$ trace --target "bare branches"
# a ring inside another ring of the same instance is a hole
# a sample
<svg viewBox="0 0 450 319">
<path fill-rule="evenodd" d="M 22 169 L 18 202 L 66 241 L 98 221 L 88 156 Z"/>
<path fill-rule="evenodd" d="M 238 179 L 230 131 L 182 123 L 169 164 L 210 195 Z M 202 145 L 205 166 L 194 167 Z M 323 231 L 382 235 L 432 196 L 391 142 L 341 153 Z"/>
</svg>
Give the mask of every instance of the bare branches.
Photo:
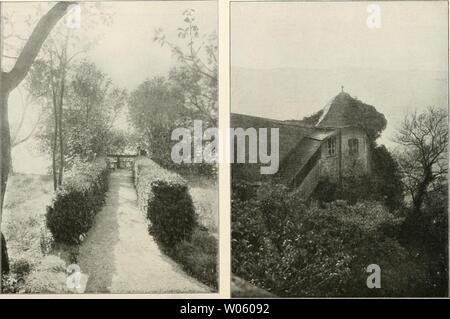
<svg viewBox="0 0 450 319">
<path fill-rule="evenodd" d="M 217 40 L 215 34 L 205 35 L 200 35 L 200 31 L 195 21 L 195 12 L 191 9 L 183 11 L 183 17 L 184 25 L 178 28 L 178 41 L 180 41 L 181 45 L 176 44 L 168 40 L 162 29 L 155 30 L 154 41 L 160 43 L 162 46 L 167 45 L 180 64 L 171 70 L 169 79 L 183 92 L 185 101 L 185 108 L 200 116 L 215 125 L 217 120 L 217 82 L 218 82 L 216 53 L 217 49 Z"/>
<path fill-rule="evenodd" d="M 74 2 L 59 2 L 41 18 L 27 41 L 14 66 L 10 72 L 2 74 L 3 89 L 8 92 L 17 87 L 27 74 L 41 47 L 47 37 L 55 25 L 66 12 L 67 8 Z"/>
<path fill-rule="evenodd" d="M 43 111 L 39 112 L 38 119 L 34 123 L 32 127 L 29 131 L 24 137 L 20 137 L 23 127 L 28 111 L 30 107 L 33 103 L 33 97 L 29 94 L 24 98 L 22 90 L 19 89 L 21 100 L 21 106 L 22 108 L 19 123 L 12 133 L 11 136 L 11 147 L 13 148 L 25 142 L 31 138 L 36 130 L 36 129 L 40 122 L 42 116 L 42 112 Z"/>
<path fill-rule="evenodd" d="M 415 112 L 407 115 L 402 122 L 395 140 L 399 144 L 403 146 L 402 152 L 398 154 L 398 161 L 403 177 L 404 185 L 412 197 L 415 210 L 419 211 L 428 188 L 436 181 L 441 181 L 446 175 L 448 171 L 447 159 L 448 139 L 447 110 L 440 108 L 430 107 L 424 112 L 419 114 Z"/>
</svg>

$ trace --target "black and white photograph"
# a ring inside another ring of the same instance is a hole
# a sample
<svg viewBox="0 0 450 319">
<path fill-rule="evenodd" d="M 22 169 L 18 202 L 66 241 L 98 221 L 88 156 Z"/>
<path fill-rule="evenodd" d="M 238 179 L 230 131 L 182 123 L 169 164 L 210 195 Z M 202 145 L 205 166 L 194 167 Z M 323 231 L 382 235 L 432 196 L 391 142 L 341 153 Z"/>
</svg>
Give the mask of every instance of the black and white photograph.
<svg viewBox="0 0 450 319">
<path fill-rule="evenodd" d="M 218 169 L 215 160 L 198 161 L 196 154 L 213 143 L 212 139 L 199 141 L 190 138 L 190 131 L 218 126 L 218 74 L 217 3 L 213 1 L 123 1 L 63 2 L 1 2 L 1 96 L 1 293 L 6 294 L 160 294 L 170 295 L 218 293 L 219 256 L 218 217 Z M 183 151 L 181 161 L 177 146 L 182 141 L 184 148 L 194 143 L 192 162 Z"/>
<path fill-rule="evenodd" d="M 138 306 L 123 306 L 115 299 L 143 299 L 145 310 L 176 318 L 279 316 L 280 312 L 314 309 L 315 313 L 373 299 L 414 299 L 409 309 L 416 307 L 416 299 L 449 299 L 449 169 L 449 1 L 281 0 L 20 0 L 1 0 L 0 5 L 0 304 L 8 299 L 110 299 L 101 308 L 124 310 L 129 317 Z M 334 305 L 321 307 L 317 302 Z"/>
<path fill-rule="evenodd" d="M 233 162 L 231 166 L 231 259 L 232 297 L 448 297 L 448 4 L 443 1 L 383 1 L 375 3 L 362 1 L 286 2 L 269 1 L 239 2 L 230 3 L 230 94 Z"/>
</svg>

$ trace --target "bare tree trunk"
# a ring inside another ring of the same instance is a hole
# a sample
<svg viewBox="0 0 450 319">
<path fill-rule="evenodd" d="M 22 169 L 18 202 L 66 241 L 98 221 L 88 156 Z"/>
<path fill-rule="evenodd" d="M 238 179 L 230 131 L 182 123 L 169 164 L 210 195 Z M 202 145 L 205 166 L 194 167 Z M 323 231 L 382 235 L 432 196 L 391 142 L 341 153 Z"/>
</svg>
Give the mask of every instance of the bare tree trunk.
<svg viewBox="0 0 450 319">
<path fill-rule="evenodd" d="M 57 180 L 57 173 L 56 160 L 57 148 L 58 128 L 58 115 L 56 101 L 55 97 L 55 93 L 53 93 L 53 102 L 54 122 L 54 133 L 52 147 L 52 166 L 53 184 L 54 190 L 56 190 L 58 185 Z"/>
<path fill-rule="evenodd" d="M 421 213 L 421 209 L 424 201 L 427 190 L 432 180 L 432 172 L 431 168 L 425 168 L 424 171 L 424 177 L 423 179 L 418 186 L 413 202 L 413 210 L 415 215 L 419 215 Z"/>
<path fill-rule="evenodd" d="M 0 64 L 0 151 L 0 167 L 1 171 L 0 184 L 1 199 L 0 204 L 0 228 L 1 226 L 3 209 L 4 196 L 6 192 L 7 181 L 10 168 L 11 146 L 11 141 L 8 114 L 8 107 L 7 105 L 9 93 L 20 84 L 27 74 L 48 35 L 56 24 L 65 14 L 67 9 L 73 2 L 59 2 L 52 7 L 38 22 L 24 46 L 13 68 L 8 72 L 3 72 Z M 0 258 L 2 258 L 0 262 L 0 275 L 2 272 L 2 265 L 6 259 L 1 257 L 6 254 L 6 242 L 4 250 L 0 244 Z M 0 279 L 0 294 L 2 290 Z M 3 44 L 3 37 L 0 41 Z M 0 30 L 3 31 L 3 25 Z M 1 46 L 0 51 L 3 51 Z"/>
<path fill-rule="evenodd" d="M 59 145 L 60 159 L 59 168 L 58 183 L 59 187 L 62 183 L 63 179 L 64 164 L 65 166 L 64 159 L 64 152 L 63 129 L 63 108 L 65 88 L 67 57 L 68 34 L 66 37 L 63 55 L 61 63 L 62 67 L 60 79 L 61 81 L 60 85 L 59 104 Z"/>
<path fill-rule="evenodd" d="M 1 114 L 0 123 L 1 139 L 0 154 L 1 186 L 0 215 L 0 226 L 1 228 L 3 205 L 10 168 L 11 158 L 11 151 L 10 136 L 8 116 L 8 93 L 1 91 L 0 102 L 0 110 Z M 2 232 L 0 232 L 1 236 L 1 243 L 0 247 L 1 251 L 0 258 L 0 278 L 1 278 L 1 274 L 6 273 L 9 269 L 9 262 L 6 243 Z M 1 280 L 0 281 L 0 294 L 1 292 Z M 2 88 L 2 83 L 0 83 L 0 88 Z"/>
<path fill-rule="evenodd" d="M 62 111 L 63 113 L 62 106 L 62 102 L 60 102 L 59 107 L 58 125 L 59 129 L 58 131 L 59 135 L 59 151 L 60 155 L 59 168 L 58 181 L 58 185 L 59 187 L 62 183 L 63 178 L 64 162 L 64 152 L 63 139 L 62 118 Z"/>
</svg>

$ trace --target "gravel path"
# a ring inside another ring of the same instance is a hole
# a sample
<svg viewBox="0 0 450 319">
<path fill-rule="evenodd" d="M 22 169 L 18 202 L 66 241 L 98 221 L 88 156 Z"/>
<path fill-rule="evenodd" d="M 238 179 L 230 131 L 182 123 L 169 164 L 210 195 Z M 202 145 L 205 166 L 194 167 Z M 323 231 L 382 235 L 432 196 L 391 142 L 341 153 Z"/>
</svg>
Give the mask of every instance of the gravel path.
<svg viewBox="0 0 450 319">
<path fill-rule="evenodd" d="M 98 213 L 94 224 L 80 248 L 79 265 L 83 274 L 87 275 L 86 293 L 200 293 L 209 292 L 209 288 L 184 273 L 179 265 L 163 254 L 152 237 L 148 233 L 145 218 L 138 208 L 137 203 L 136 193 L 132 183 L 131 170 L 117 170 L 110 175 L 110 188 L 104 208 Z"/>
</svg>

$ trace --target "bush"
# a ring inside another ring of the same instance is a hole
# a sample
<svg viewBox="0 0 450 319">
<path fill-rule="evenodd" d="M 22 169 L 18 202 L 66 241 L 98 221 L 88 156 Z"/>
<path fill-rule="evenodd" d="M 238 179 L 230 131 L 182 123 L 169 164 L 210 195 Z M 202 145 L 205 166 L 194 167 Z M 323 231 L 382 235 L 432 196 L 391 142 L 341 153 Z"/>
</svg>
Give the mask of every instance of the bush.
<svg viewBox="0 0 450 319">
<path fill-rule="evenodd" d="M 197 221 L 197 216 L 188 188 L 187 182 L 177 174 L 171 172 L 161 167 L 150 159 L 141 157 L 136 159 L 133 173 L 140 209 L 149 219 L 149 231 L 162 246 L 166 253 L 182 265 L 185 271 L 202 282 L 217 289 L 217 252 L 218 246 L 217 239 L 201 228 Z"/>
<path fill-rule="evenodd" d="M 17 279 L 14 275 L 8 274 L 1 275 L 2 285 L 1 293 L 7 294 L 18 293 L 20 288 L 19 287 L 19 283 Z"/>
<path fill-rule="evenodd" d="M 96 214 L 103 206 L 106 192 L 108 188 L 108 179 L 109 171 L 107 167 L 107 163 L 104 158 L 100 158 L 91 163 L 79 162 L 74 163 L 70 171 L 66 172 L 65 179 L 63 183 L 55 192 L 51 205 L 47 206 L 46 223 L 56 242 L 68 244 L 79 244 L 81 235 L 86 234 L 92 225 Z"/>
<path fill-rule="evenodd" d="M 164 181 L 173 184 L 186 185 L 186 181 L 177 174 L 171 172 L 161 167 L 153 161 L 148 158 L 140 157 L 135 160 L 133 174 L 134 182 L 137 194 L 139 207 L 144 214 L 147 214 L 148 204 L 152 199 L 153 195 L 151 188 L 152 188 L 152 183 L 158 181 Z"/>
<path fill-rule="evenodd" d="M 419 292 L 418 286 L 424 282 L 424 270 L 412 254 L 408 251 L 393 237 L 389 235 L 393 227 L 398 229 L 402 220 L 397 218 L 378 202 L 372 201 L 365 201 L 350 205 L 343 201 L 337 201 L 318 206 L 314 203 L 307 204 L 281 185 L 262 185 L 258 190 L 256 196 L 247 200 L 232 199 L 232 272 L 249 282 L 279 296 L 413 296 Z M 381 289 L 368 289 L 366 285 L 367 274 L 366 267 L 374 262 L 382 268 L 383 282 Z"/>
<path fill-rule="evenodd" d="M 398 165 L 384 145 L 378 146 L 371 145 L 372 162 L 371 160 L 372 174 L 359 175 L 360 169 L 356 166 L 360 164 L 356 162 L 353 167 L 347 169 L 339 184 L 338 179 L 332 179 L 328 177 L 322 177 L 314 191 L 312 197 L 322 203 L 331 202 L 340 199 L 345 200 L 352 204 L 362 200 L 370 200 L 381 201 L 392 211 L 397 210 L 402 208 L 403 200 L 403 188 L 400 171 Z"/>
<path fill-rule="evenodd" d="M 185 271 L 192 276 L 199 279 L 199 280 L 208 285 L 217 289 L 217 255 L 218 243 L 216 239 L 206 231 L 196 228 L 192 235 L 191 241 L 183 241 L 178 243 L 171 254 L 176 261 L 182 264 Z"/>
<path fill-rule="evenodd" d="M 32 269 L 32 265 L 25 259 L 19 259 L 12 264 L 12 272 L 19 278 L 23 278 L 28 275 L 31 271 Z"/>
<path fill-rule="evenodd" d="M 164 181 L 156 181 L 152 183 L 152 198 L 149 202 L 148 207 L 147 217 L 150 222 L 149 229 L 150 233 L 159 241 L 167 247 L 173 247 L 179 242 L 186 240 L 190 240 L 193 231 L 197 224 L 197 219 L 192 200 L 186 185 Z"/>
<path fill-rule="evenodd" d="M 145 159 L 141 158 L 136 161 L 135 166 L 135 181 L 140 205 L 144 210 L 149 221 L 149 231 L 160 243 L 167 247 L 172 248 L 179 242 L 185 240 L 189 241 L 193 231 L 197 224 L 197 218 L 186 181 L 179 176 L 162 168 L 150 159 Z"/>
</svg>

